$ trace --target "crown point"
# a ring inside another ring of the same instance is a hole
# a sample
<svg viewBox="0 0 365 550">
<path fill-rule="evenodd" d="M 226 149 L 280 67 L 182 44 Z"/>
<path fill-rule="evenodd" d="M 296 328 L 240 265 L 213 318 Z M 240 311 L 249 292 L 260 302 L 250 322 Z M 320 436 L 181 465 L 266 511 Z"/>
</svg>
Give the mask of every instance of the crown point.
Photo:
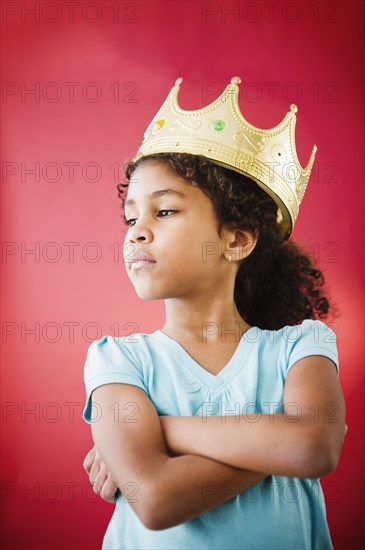
<svg viewBox="0 0 365 550">
<path fill-rule="evenodd" d="M 297 113 L 298 109 L 297 105 L 293 104 L 291 104 L 290 107 L 290 111 L 293 113 Z"/>
<path fill-rule="evenodd" d="M 315 144 L 313 147 L 313 151 L 312 152 L 313 154 L 317 152 L 317 147 Z"/>
<path fill-rule="evenodd" d="M 231 78 L 231 84 L 236 85 L 240 84 L 241 82 L 241 78 L 236 76 Z"/>
<path fill-rule="evenodd" d="M 183 80 L 183 79 L 184 78 L 180 77 L 176 79 L 175 84 L 177 86 L 181 85 L 181 84 Z"/>
</svg>

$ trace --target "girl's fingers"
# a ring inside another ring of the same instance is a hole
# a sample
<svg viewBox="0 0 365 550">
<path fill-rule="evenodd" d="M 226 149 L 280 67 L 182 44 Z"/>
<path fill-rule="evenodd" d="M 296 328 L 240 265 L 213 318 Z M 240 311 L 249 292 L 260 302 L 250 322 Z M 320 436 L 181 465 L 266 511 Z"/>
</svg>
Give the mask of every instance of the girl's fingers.
<svg viewBox="0 0 365 550">
<path fill-rule="evenodd" d="M 118 488 L 118 486 L 116 482 L 112 480 L 111 475 L 107 472 L 106 468 L 103 467 L 100 471 L 95 480 L 93 484 L 93 489 L 95 493 L 105 500 L 110 503 L 115 503 L 116 499 L 115 494 Z"/>
<path fill-rule="evenodd" d="M 95 445 L 89 452 L 84 461 L 84 467 L 89 475 L 89 480 L 93 487 L 94 492 L 109 503 L 116 503 L 116 493 L 118 489 L 118 486 L 116 482 L 112 480 L 111 475 L 108 471 L 106 465 L 101 460 L 99 455 L 96 450 Z"/>
<path fill-rule="evenodd" d="M 108 475 L 104 468 L 100 469 L 93 482 L 92 481 L 94 493 L 95 491 L 99 496 L 107 479 Z"/>
<path fill-rule="evenodd" d="M 118 484 L 113 480 L 112 479 L 110 474 L 108 474 L 100 493 L 99 492 L 100 497 L 109 502 L 114 503 L 116 502 L 115 494 L 118 488 Z"/>
<path fill-rule="evenodd" d="M 89 474 L 92 464 L 93 464 L 96 452 L 96 450 L 95 445 L 88 453 L 85 458 L 83 462 L 83 466 L 87 473 Z"/>
<path fill-rule="evenodd" d="M 95 459 L 91 467 L 89 474 L 89 479 L 92 484 L 96 479 L 97 475 L 98 475 L 101 468 L 101 465 L 98 459 Z"/>
</svg>

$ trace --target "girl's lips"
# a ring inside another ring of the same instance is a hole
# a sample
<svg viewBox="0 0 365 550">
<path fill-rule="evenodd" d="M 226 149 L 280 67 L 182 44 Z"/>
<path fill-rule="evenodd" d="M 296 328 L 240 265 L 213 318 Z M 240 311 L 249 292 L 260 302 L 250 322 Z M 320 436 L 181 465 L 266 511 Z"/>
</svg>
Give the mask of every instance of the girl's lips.
<svg viewBox="0 0 365 550">
<path fill-rule="evenodd" d="M 135 261 L 131 264 L 131 268 L 129 269 L 134 270 L 139 269 L 145 267 L 150 266 L 156 263 L 156 262 L 148 260 L 138 260 L 140 261 Z"/>
</svg>

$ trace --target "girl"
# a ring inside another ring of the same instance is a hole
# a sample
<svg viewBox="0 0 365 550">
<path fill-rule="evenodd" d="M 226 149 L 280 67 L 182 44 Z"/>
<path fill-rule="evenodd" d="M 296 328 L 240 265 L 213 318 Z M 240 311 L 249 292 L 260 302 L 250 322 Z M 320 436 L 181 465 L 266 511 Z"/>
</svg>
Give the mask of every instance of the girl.
<svg viewBox="0 0 365 550">
<path fill-rule="evenodd" d="M 111 503 L 116 495 L 116 507 L 103 540 L 103 549 L 273 549 L 332 549 L 320 479 L 333 471 L 338 463 L 345 432 L 345 405 L 338 378 L 338 357 L 335 333 L 323 322 L 333 307 L 325 293 L 323 273 L 315 267 L 309 253 L 289 238 L 297 213 L 289 192 L 294 189 L 299 204 L 304 194 L 303 187 L 275 174 L 270 184 L 264 173 L 256 170 L 269 149 L 287 158 L 292 148 L 283 140 L 267 146 L 269 140 L 281 132 L 255 129 L 260 141 L 253 142 L 252 129 L 240 114 L 239 126 L 246 139 L 237 139 L 237 89 L 239 80 L 236 76 L 219 99 L 206 108 L 188 113 L 177 106 L 177 89 L 180 79 L 151 123 L 137 157 L 126 165 L 126 184 L 117 184 L 127 228 L 123 247 L 127 273 L 139 297 L 145 300 L 165 300 L 166 323 L 152 334 L 138 333 L 126 338 L 106 336 L 90 344 L 85 365 L 86 405 L 82 417 L 91 424 L 94 446 L 83 463 L 96 492 Z M 296 113 L 294 108 L 282 127 L 284 134 Z M 252 167 L 247 161 L 251 146 L 261 151 L 252 157 Z"/>
</svg>

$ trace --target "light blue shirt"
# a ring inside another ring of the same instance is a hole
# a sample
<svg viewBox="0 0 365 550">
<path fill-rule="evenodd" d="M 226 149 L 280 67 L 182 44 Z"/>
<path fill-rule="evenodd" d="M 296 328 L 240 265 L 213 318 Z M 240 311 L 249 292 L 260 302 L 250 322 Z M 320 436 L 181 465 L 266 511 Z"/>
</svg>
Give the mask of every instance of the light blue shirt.
<svg viewBox="0 0 365 550">
<path fill-rule="evenodd" d="M 283 393 L 286 376 L 291 366 L 301 358 L 312 355 L 322 355 L 332 360 L 338 372 L 338 354 L 335 333 L 321 321 L 305 320 L 299 325 L 284 327 L 278 331 L 263 330 L 253 326 L 243 335 L 231 360 L 217 375 L 213 375 L 199 365 L 178 342 L 158 330 L 151 334 L 139 333 L 126 337 L 105 336 L 91 344 L 88 350 L 84 371 L 86 391 L 86 403 L 83 413 L 84 420 L 89 423 L 98 417 L 98 405 L 92 402 L 92 391 L 99 386 L 111 383 L 126 383 L 142 388 L 147 394 L 159 415 L 185 416 L 232 415 L 283 413 Z M 146 529 L 122 493 L 118 498 L 114 512 L 104 537 L 102 550 L 174 550 L 225 550 L 239 549 L 282 550 L 329 550 L 333 548 L 327 523 L 324 498 L 319 479 L 303 479 L 272 475 L 216 508 L 180 525 L 157 531 Z M 217 490 L 214 483 L 206 486 L 206 492 Z M 288 414 L 301 414 L 291 407 Z"/>
</svg>

